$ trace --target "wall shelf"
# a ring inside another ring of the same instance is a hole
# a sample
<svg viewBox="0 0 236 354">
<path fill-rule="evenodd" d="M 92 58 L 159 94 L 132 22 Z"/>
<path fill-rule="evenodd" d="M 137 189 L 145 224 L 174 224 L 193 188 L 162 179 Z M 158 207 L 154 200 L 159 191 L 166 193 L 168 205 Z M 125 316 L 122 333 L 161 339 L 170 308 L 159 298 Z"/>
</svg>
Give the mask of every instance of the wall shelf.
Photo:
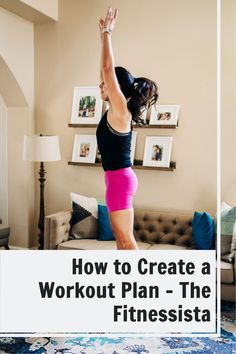
<svg viewBox="0 0 236 354">
<path fill-rule="evenodd" d="M 147 129 L 151 128 L 154 129 L 177 129 L 177 125 L 148 125 L 150 124 L 143 126 L 133 125 L 133 128 L 136 129 Z M 93 128 L 97 127 L 97 124 L 78 124 L 70 123 L 69 122 L 68 127 L 77 128 L 81 127 L 86 128 L 91 127 L 89 128 Z"/>
<path fill-rule="evenodd" d="M 143 166 L 142 164 L 142 160 L 134 160 L 134 165 L 131 167 L 134 169 L 154 170 L 163 171 L 174 171 L 176 168 L 176 162 L 172 161 L 170 163 L 170 167 L 161 167 Z M 89 166 L 96 167 L 100 167 L 102 166 L 101 162 L 96 161 L 95 163 L 86 163 L 78 162 L 68 161 L 68 165 L 81 166 L 85 166 L 85 167 Z"/>
</svg>

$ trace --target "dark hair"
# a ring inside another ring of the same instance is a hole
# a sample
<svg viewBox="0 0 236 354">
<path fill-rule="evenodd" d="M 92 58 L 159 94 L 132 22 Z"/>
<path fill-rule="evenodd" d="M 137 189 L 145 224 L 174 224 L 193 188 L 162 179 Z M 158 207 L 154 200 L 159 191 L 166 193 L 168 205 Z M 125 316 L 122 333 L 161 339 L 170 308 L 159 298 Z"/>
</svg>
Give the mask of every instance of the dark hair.
<svg viewBox="0 0 236 354">
<path fill-rule="evenodd" d="M 140 125 L 145 123 L 141 117 L 144 110 L 149 108 L 151 105 L 155 104 L 158 98 L 158 89 L 157 84 L 153 81 L 144 77 L 134 78 L 126 68 L 120 67 L 115 67 L 116 76 L 122 92 L 128 101 L 127 105 L 132 115 L 133 120 Z"/>
</svg>

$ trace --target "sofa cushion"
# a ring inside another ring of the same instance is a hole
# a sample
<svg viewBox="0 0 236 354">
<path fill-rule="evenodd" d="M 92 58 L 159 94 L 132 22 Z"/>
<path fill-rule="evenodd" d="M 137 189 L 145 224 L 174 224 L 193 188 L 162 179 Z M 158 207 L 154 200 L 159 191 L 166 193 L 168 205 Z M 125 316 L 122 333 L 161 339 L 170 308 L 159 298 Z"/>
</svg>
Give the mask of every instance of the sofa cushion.
<svg viewBox="0 0 236 354">
<path fill-rule="evenodd" d="M 165 212 L 160 212 L 155 210 L 151 210 L 147 211 L 143 209 L 138 209 L 134 208 L 134 235 L 137 240 L 145 242 L 156 243 L 162 243 L 181 246 L 185 247 L 189 247 L 193 246 L 192 229 L 192 215 L 171 213 Z"/>
<path fill-rule="evenodd" d="M 209 250 L 213 248 L 214 242 L 214 222 L 211 216 L 207 212 L 199 213 L 201 212 L 196 212 L 194 213 L 193 222 L 193 236 L 195 244 L 197 248 L 198 249 L 205 250 Z"/>
<path fill-rule="evenodd" d="M 71 228 L 70 233 L 70 238 L 80 239 L 83 238 L 97 238 L 98 222 L 98 204 L 96 198 L 91 198 L 73 193 L 71 193 L 72 211 L 72 217 L 70 223 Z"/>
<path fill-rule="evenodd" d="M 105 205 L 102 205 L 98 204 L 98 240 L 103 241 L 115 240 L 115 238 L 112 232 L 111 228 L 110 221 L 107 208 Z"/>
<path fill-rule="evenodd" d="M 117 241 L 110 241 L 102 242 L 95 239 L 80 239 L 78 240 L 72 240 L 64 242 L 58 245 L 58 250 L 70 250 L 74 249 L 83 250 L 113 250 L 117 249 L 116 242 Z M 151 245 L 149 243 L 137 242 L 138 246 L 141 250 L 145 250 L 150 248 Z"/>
<path fill-rule="evenodd" d="M 168 244 L 156 244 L 152 245 L 149 249 L 150 250 L 178 250 L 176 251 L 183 250 L 189 250 L 189 247 L 185 246 L 180 246 Z"/>
<path fill-rule="evenodd" d="M 221 261 L 221 283 L 233 283 L 234 281 L 234 275 L 233 264 L 228 262 Z"/>
</svg>

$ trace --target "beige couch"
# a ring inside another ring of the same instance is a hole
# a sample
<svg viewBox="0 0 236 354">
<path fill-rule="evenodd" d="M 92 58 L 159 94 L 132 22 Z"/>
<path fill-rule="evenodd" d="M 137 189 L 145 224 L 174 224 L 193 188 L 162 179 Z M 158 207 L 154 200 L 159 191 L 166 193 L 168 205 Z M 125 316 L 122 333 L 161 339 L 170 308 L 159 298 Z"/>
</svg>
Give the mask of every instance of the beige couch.
<svg viewBox="0 0 236 354">
<path fill-rule="evenodd" d="M 176 213 L 162 212 L 155 210 L 150 210 L 134 209 L 134 234 L 140 249 L 145 250 L 166 250 L 168 249 L 183 250 L 195 249 L 194 241 L 192 235 L 192 215 Z M 45 217 L 45 231 L 44 248 L 57 250 L 96 250 L 103 249 L 105 250 L 116 249 L 116 241 L 99 241 L 96 239 L 69 239 L 70 224 L 71 214 L 71 210 L 65 210 Z M 234 258 L 234 264 L 221 261 L 221 298 L 225 300 L 235 301 L 236 285 L 236 263 Z"/>
</svg>

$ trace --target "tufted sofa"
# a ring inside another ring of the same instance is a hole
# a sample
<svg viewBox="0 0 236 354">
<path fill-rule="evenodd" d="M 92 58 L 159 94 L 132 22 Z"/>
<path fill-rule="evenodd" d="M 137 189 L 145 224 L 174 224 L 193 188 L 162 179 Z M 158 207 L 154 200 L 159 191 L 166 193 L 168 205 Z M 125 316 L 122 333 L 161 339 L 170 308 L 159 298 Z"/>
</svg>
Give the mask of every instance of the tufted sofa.
<svg viewBox="0 0 236 354">
<path fill-rule="evenodd" d="M 171 212 L 162 212 L 155 210 L 148 210 L 134 208 L 134 233 L 138 246 L 142 250 L 166 250 L 170 249 L 179 250 L 185 250 L 196 249 L 192 235 L 192 215 L 188 214 L 183 214 Z M 45 232 L 44 249 L 73 250 L 100 250 L 98 249 L 111 250 L 116 249 L 116 241 L 99 241 L 96 239 L 70 239 L 69 233 L 70 229 L 71 210 L 66 210 L 45 217 Z M 221 261 L 221 298 L 225 300 L 235 301 L 236 281 L 236 262 L 233 264 Z"/>
</svg>

